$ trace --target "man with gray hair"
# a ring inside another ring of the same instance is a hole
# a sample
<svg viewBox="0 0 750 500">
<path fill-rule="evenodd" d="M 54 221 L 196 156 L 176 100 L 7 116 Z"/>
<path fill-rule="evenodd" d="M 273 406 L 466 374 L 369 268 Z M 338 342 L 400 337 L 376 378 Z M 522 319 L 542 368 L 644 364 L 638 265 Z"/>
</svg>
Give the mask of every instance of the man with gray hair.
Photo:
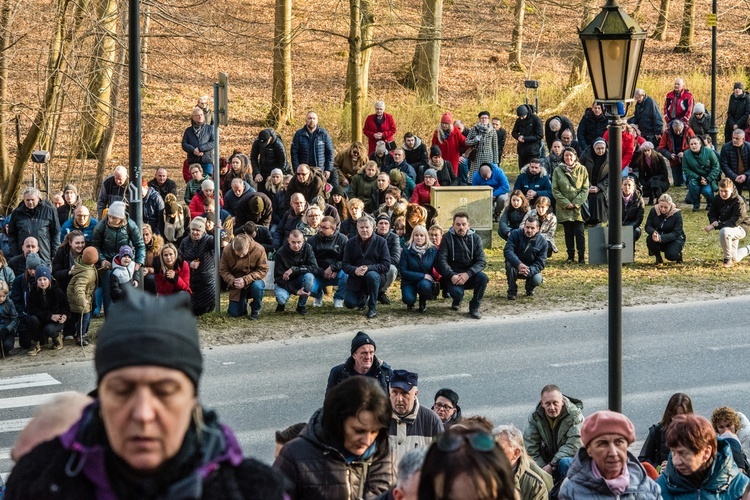
<svg viewBox="0 0 750 500">
<path fill-rule="evenodd" d="M 346 294 L 344 300 L 344 306 L 348 309 L 358 308 L 363 311 L 367 305 L 367 319 L 376 318 L 376 305 L 379 294 L 386 281 L 386 275 L 391 266 L 390 254 L 386 240 L 382 237 L 374 233 L 374 221 L 368 216 L 362 216 L 357 221 L 357 229 L 358 235 L 350 239 L 344 248 L 342 264 L 342 269 L 348 276 Z"/>
<path fill-rule="evenodd" d="M 719 158 L 721 169 L 725 176 L 729 178 L 733 181 L 739 195 L 742 195 L 743 189 L 750 191 L 750 175 L 748 175 L 750 168 L 750 144 L 745 139 L 745 133 L 743 129 L 738 128 L 731 132 L 731 141 L 726 143 L 722 146 Z"/>
<path fill-rule="evenodd" d="M 97 207 L 98 219 L 101 220 L 103 216 L 103 211 L 116 201 L 122 201 L 127 204 L 129 201 L 126 195 L 128 191 L 128 170 L 123 166 L 117 166 L 114 170 L 112 175 L 108 177 L 102 182 L 97 201 Z"/>
<path fill-rule="evenodd" d="M 514 473 L 516 488 L 522 499 L 527 500 L 547 500 L 549 491 L 553 488 L 553 481 L 552 477 L 531 460 L 526 452 L 522 432 L 514 424 L 497 426 L 493 431 L 497 442 L 505 453 L 512 467 Z"/>
<path fill-rule="evenodd" d="M 429 447 L 420 447 L 408 451 L 402 458 L 398 465 L 397 478 L 397 482 L 395 486 L 377 498 L 377 500 L 417 500 L 422 467 Z"/>
<path fill-rule="evenodd" d="M 636 102 L 634 115 L 628 119 L 628 123 L 637 127 L 641 134 L 646 140 L 655 144 L 659 144 L 664 127 L 664 122 L 658 106 L 654 99 L 646 95 L 645 89 L 635 89 L 634 97 Z"/>
<path fill-rule="evenodd" d="M 8 227 L 8 240 L 11 257 L 25 253 L 22 245 L 28 237 L 35 237 L 38 243 L 38 252 L 44 264 L 50 265 L 52 257 L 59 246 L 59 238 L 60 226 L 57 211 L 53 205 L 47 200 L 41 200 L 41 195 L 39 190 L 33 187 L 28 187 L 23 192 L 23 200 L 12 213 Z"/>
</svg>

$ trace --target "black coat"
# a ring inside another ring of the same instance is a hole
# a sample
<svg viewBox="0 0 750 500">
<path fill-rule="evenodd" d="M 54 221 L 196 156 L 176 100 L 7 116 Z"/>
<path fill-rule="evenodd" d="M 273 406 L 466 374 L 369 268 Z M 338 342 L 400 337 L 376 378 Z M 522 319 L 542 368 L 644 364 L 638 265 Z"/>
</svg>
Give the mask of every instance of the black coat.
<svg viewBox="0 0 750 500">
<path fill-rule="evenodd" d="M 519 142 L 517 146 L 517 151 L 519 155 L 533 155 L 540 156 L 543 137 L 544 139 L 544 127 L 540 118 L 529 109 L 529 114 L 523 119 L 519 117 L 516 120 L 513 128 L 511 134 L 514 139 L 518 139 L 522 135 L 524 138 L 524 142 Z"/>
<path fill-rule="evenodd" d="M 58 248 L 53 259 L 52 266 L 52 276 L 63 291 L 66 291 L 71 278 L 70 271 L 74 264 L 74 262 L 70 254 L 70 247 L 66 246 L 62 246 Z"/>
<path fill-rule="evenodd" d="M 191 303 L 195 309 L 201 309 L 215 304 L 215 290 L 216 282 L 215 278 L 214 245 L 214 237 L 205 234 L 200 240 L 195 241 L 189 236 L 183 239 L 179 248 L 179 256 L 189 264 L 195 260 L 199 260 L 200 263 L 197 269 L 190 269 L 190 287 L 192 291 L 191 299 Z"/>
<path fill-rule="evenodd" d="M 164 184 L 160 185 L 155 178 L 148 182 L 148 185 L 154 189 L 161 197 L 164 200 L 167 194 L 174 194 L 177 198 L 177 186 L 174 180 L 168 178 Z"/>
<path fill-rule="evenodd" d="M 296 229 L 299 224 L 303 221 L 304 212 L 298 215 L 293 208 L 290 208 L 284 215 L 278 225 L 273 235 L 273 244 L 276 249 L 280 248 L 285 242 L 292 230 Z"/>
<path fill-rule="evenodd" d="M 747 177 L 744 183 L 738 187 L 746 186 L 750 186 L 750 143 L 745 141 L 742 146 L 738 148 L 733 145 L 730 141 L 725 143 L 722 147 L 719 158 L 721 169 L 725 176 L 731 179 L 737 184 L 735 179 L 739 174 L 738 170 L 740 157 L 744 168 L 744 173 Z"/>
<path fill-rule="evenodd" d="M 11 256 L 22 254 L 22 246 L 25 239 L 31 235 L 38 240 L 40 258 L 44 263 L 51 264 L 51 260 L 59 245 L 60 226 L 56 209 L 48 200 L 41 200 L 33 210 L 29 210 L 22 201 L 12 213 L 8 229 L 8 240 Z"/>
<path fill-rule="evenodd" d="M 641 135 L 651 142 L 655 141 L 657 136 L 661 136 L 664 126 L 663 118 L 658 105 L 651 96 L 646 96 L 642 102 L 636 103 L 634 115 L 628 119 L 628 123 L 637 125 Z"/>
<path fill-rule="evenodd" d="M 683 228 L 683 220 L 680 209 L 668 217 L 659 212 L 656 206 L 651 209 L 644 228 L 646 232 L 650 237 L 654 232 L 658 232 L 661 238 L 661 243 L 668 243 L 674 241 L 680 241 L 685 242 L 686 238 Z"/>
<path fill-rule="evenodd" d="M 380 157 L 374 152 L 369 156 L 369 160 L 375 161 L 378 167 L 381 172 L 386 172 L 390 171 L 391 167 L 395 162 L 393 156 L 389 153 L 387 153 L 381 157 Z"/>
<path fill-rule="evenodd" d="M 737 191 L 735 189 L 727 200 L 722 199 L 721 196 L 715 196 L 708 214 L 708 218 L 711 223 L 718 221 L 717 230 L 727 227 L 729 228 L 742 227 L 746 233 L 750 232 L 750 217 L 747 212 L 747 206 L 744 200 L 739 196 Z"/>
<path fill-rule="evenodd" d="M 347 290 L 358 292 L 366 290 L 364 276 L 358 276 L 354 273 L 357 267 L 364 265 L 368 267 L 368 272 L 373 271 L 383 276 L 390 270 L 391 260 L 390 254 L 386 240 L 377 234 L 373 233 L 368 245 L 363 249 L 359 236 L 351 237 L 344 248 L 344 254 L 342 265 L 344 272 L 348 274 Z"/>
<path fill-rule="evenodd" d="M 28 300 L 28 312 L 39 320 L 42 326 L 52 322 L 51 316 L 55 314 L 62 314 L 69 316 L 70 314 L 67 296 L 64 290 L 59 287 L 56 283 L 52 282 L 50 286 L 45 291 L 35 286 L 29 291 Z"/>
<path fill-rule="evenodd" d="M 259 174 L 263 177 L 264 181 L 269 177 L 272 170 L 279 167 L 283 174 L 291 174 L 291 169 L 288 163 L 286 151 L 282 139 L 273 129 L 269 129 L 273 138 L 269 144 L 261 144 L 259 137 L 254 140 L 251 148 L 250 157 L 252 168 L 253 177 Z M 264 190 L 264 182 L 259 185 L 259 189 Z"/>
<path fill-rule="evenodd" d="M 390 261 L 393 266 L 399 267 L 401 257 L 402 249 L 399 236 L 389 229 L 389 232 L 384 236 L 377 233 L 380 236 L 386 239 L 387 244 L 390 255 Z"/>
<path fill-rule="evenodd" d="M 319 277 L 329 266 L 334 271 L 338 271 L 342 269 L 342 263 L 344 248 L 348 241 L 348 237 L 337 231 L 332 236 L 328 237 L 323 236 L 320 232 L 309 239 L 307 243 L 311 246 L 319 267 Z"/>
<path fill-rule="evenodd" d="M 571 121 L 565 116 L 556 115 L 547 119 L 544 124 L 544 136 L 548 151 L 550 151 L 553 142 L 559 139 L 563 131 L 567 129 L 575 136 L 575 129 Z M 558 119 L 561 124 L 561 128 L 556 133 L 552 131 L 549 125 L 551 120 Z"/>
<path fill-rule="evenodd" d="M 728 142 L 731 140 L 731 135 L 734 125 L 743 130 L 748 127 L 748 119 L 750 116 L 750 94 L 744 92 L 739 96 L 735 96 L 734 93 L 730 96 L 728 106 L 727 117 L 725 127 L 725 141 Z"/>
<path fill-rule="evenodd" d="M 605 152 L 605 162 L 596 170 L 593 148 L 589 147 L 583 154 L 580 159 L 580 163 L 584 165 L 588 171 L 589 181 L 590 185 L 598 187 L 600 191 L 596 193 L 589 193 L 588 198 L 590 218 L 589 222 L 593 224 L 602 222 L 608 220 L 608 197 L 609 175 L 608 152 Z"/>
<path fill-rule="evenodd" d="M 602 113 L 598 116 L 594 115 L 590 108 L 587 108 L 579 123 L 577 133 L 577 138 L 580 148 L 584 150 L 593 145 L 593 143 L 598 137 L 602 137 L 607 129 L 608 121 L 604 113 Z"/>
<path fill-rule="evenodd" d="M 294 252 L 286 241 L 283 246 L 277 251 L 274 257 L 275 264 L 274 273 L 275 285 L 286 289 L 291 292 L 298 291 L 290 289 L 290 282 L 295 279 L 307 273 L 311 273 L 316 276 L 320 271 L 312 247 L 307 243 L 303 243 L 302 249 L 298 252 Z M 284 273 L 290 269 L 293 270 L 288 281 L 283 280 Z"/>
<path fill-rule="evenodd" d="M 393 375 L 393 369 L 385 362 L 374 356 L 373 363 L 369 371 L 363 375 L 376 379 L 386 393 L 389 394 L 390 385 L 390 381 Z M 331 389 L 348 378 L 357 374 L 354 370 L 354 359 L 350 356 L 345 363 L 335 366 L 330 371 L 326 389 L 326 394 Z"/>
<path fill-rule="evenodd" d="M 251 221 L 258 225 L 270 227 L 273 214 L 273 204 L 270 198 L 266 194 L 249 191 L 242 195 L 237 204 L 235 219 L 235 227 L 240 227 L 247 222 Z M 259 214 L 253 213 L 250 209 L 250 201 L 258 196 L 263 202 L 263 209 Z"/>
<path fill-rule="evenodd" d="M 187 154 L 187 160 L 189 164 L 199 163 L 200 164 L 214 164 L 213 152 L 215 145 L 215 141 L 213 133 L 213 127 L 206 124 L 199 128 L 197 133 L 192 125 L 187 127 L 184 132 L 182 142 L 182 148 Z M 196 148 L 204 154 L 201 156 L 197 156 L 193 153 Z"/>
<path fill-rule="evenodd" d="M 104 179 L 97 198 L 97 209 L 98 219 L 102 220 L 102 214 L 104 209 L 109 207 L 114 201 L 122 201 L 127 204 L 129 203 L 128 196 L 129 185 L 127 182 L 121 186 L 116 183 L 113 175 L 112 175 Z"/>
<path fill-rule="evenodd" d="M 669 179 L 667 159 L 657 151 L 653 150 L 651 157 L 651 162 L 649 166 L 642 151 L 636 151 L 631 162 L 631 167 L 638 171 L 638 179 L 640 184 L 645 187 L 650 185 L 653 179 L 665 182 L 668 189 L 669 185 Z"/>
<path fill-rule="evenodd" d="M 626 205 L 623 199 L 622 202 L 622 225 L 627 226 L 640 227 L 643 222 L 645 212 L 643 198 L 637 191 L 634 192 L 630 202 Z"/>
<path fill-rule="evenodd" d="M 539 232 L 532 238 L 526 237 L 523 229 L 515 229 L 511 231 L 503 251 L 506 263 L 516 268 L 521 262 L 529 267 L 529 277 L 541 272 L 545 268 L 548 249 L 548 243 L 544 235 Z"/>
</svg>

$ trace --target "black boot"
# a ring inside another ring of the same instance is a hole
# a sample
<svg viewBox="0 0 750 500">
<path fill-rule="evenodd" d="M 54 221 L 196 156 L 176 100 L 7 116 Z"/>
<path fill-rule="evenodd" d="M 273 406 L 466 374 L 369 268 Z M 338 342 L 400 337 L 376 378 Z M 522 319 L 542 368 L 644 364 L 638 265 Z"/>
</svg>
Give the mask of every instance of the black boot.
<svg viewBox="0 0 750 500">
<path fill-rule="evenodd" d="M 422 298 L 420 298 L 419 301 L 419 306 L 418 310 L 420 313 L 424 313 L 426 310 L 426 300 Z"/>
<path fill-rule="evenodd" d="M 656 264 L 663 264 L 663 261 L 662 256 L 660 252 L 656 252 L 655 254 Z"/>
</svg>

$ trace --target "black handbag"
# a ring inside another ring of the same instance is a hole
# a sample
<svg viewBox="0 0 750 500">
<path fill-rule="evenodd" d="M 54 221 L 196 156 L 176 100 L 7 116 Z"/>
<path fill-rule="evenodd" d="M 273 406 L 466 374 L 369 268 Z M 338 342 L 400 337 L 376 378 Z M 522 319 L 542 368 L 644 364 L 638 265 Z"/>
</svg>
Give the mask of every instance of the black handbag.
<svg viewBox="0 0 750 500">
<path fill-rule="evenodd" d="M 440 283 L 440 282 L 436 280 L 431 283 L 431 287 L 432 299 L 437 299 L 440 295 L 441 290 Z"/>
</svg>

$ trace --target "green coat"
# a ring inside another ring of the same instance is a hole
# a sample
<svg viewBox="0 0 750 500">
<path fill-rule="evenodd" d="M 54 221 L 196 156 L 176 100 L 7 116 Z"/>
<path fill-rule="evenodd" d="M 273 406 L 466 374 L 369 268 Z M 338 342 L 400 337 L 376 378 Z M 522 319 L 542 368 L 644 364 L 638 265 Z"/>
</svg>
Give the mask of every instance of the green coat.
<svg viewBox="0 0 750 500">
<path fill-rule="evenodd" d="M 552 192 L 556 202 L 556 208 L 555 212 L 558 222 L 565 222 L 578 221 L 583 222 L 583 218 L 581 212 L 581 207 L 588 198 L 589 186 L 589 179 L 587 169 L 581 164 L 577 162 L 572 171 L 568 172 L 564 164 L 554 170 L 552 178 Z M 571 203 L 576 207 L 572 209 L 567 209 L 566 206 Z"/>
<path fill-rule="evenodd" d="M 584 417 L 582 411 L 583 405 L 580 400 L 563 396 L 563 408 L 555 426 L 555 432 L 551 429 L 544 410 L 539 402 L 535 411 L 530 415 L 524 434 L 524 442 L 529 456 L 542 468 L 549 463 L 556 467 L 560 459 L 568 457 L 572 458 L 583 445 L 580 434 Z"/>
<path fill-rule="evenodd" d="M 689 150 L 684 151 L 682 161 L 683 172 L 686 178 L 687 183 L 693 182 L 700 183 L 700 178 L 705 177 L 715 193 L 718 189 L 718 182 L 721 177 L 721 171 L 719 161 L 717 155 L 710 149 L 706 147 L 701 147 L 700 153 L 696 154 Z"/>
<path fill-rule="evenodd" d="M 84 314 L 92 311 L 93 307 L 93 303 L 94 293 L 98 285 L 98 275 L 95 266 L 84 264 L 80 255 L 75 261 L 70 282 L 67 288 L 67 296 L 71 312 L 75 313 Z"/>
</svg>

